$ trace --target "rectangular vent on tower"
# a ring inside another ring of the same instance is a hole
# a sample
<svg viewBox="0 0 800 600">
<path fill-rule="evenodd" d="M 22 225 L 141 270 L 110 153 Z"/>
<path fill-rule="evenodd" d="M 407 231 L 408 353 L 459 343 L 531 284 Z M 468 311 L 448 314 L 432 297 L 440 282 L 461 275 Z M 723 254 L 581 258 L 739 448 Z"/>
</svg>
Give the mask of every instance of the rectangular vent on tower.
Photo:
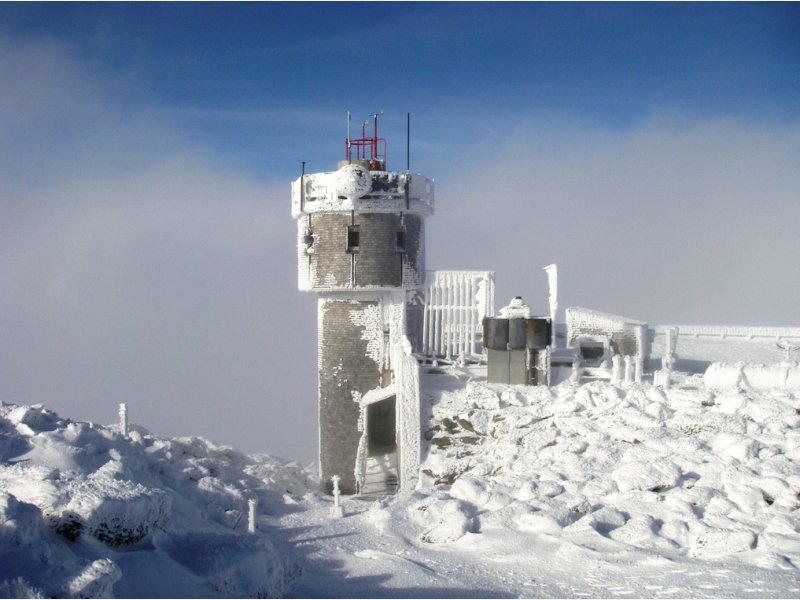
<svg viewBox="0 0 800 600">
<path fill-rule="evenodd" d="M 360 238 L 360 225 L 351 225 L 347 227 L 347 253 L 355 253 L 359 252 Z"/>
</svg>

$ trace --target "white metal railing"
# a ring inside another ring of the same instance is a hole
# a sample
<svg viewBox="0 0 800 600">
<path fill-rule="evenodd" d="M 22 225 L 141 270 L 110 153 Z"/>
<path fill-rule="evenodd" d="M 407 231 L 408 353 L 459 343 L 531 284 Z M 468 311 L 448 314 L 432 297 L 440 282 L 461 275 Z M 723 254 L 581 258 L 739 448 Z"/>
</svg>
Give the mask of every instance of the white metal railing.
<svg viewBox="0 0 800 600">
<path fill-rule="evenodd" d="M 477 347 L 482 340 L 482 321 L 485 316 L 494 316 L 494 273 L 486 271 L 428 271 L 424 293 L 422 354 L 455 357 L 461 355 L 479 355 L 483 351 Z"/>
<path fill-rule="evenodd" d="M 800 327 L 760 327 L 738 326 L 714 326 L 692 325 L 680 325 L 654 327 L 655 335 L 662 335 L 671 327 L 677 328 L 680 336 L 689 336 L 697 338 L 703 337 L 726 338 L 762 339 L 781 340 L 795 340 L 800 341 Z"/>
</svg>

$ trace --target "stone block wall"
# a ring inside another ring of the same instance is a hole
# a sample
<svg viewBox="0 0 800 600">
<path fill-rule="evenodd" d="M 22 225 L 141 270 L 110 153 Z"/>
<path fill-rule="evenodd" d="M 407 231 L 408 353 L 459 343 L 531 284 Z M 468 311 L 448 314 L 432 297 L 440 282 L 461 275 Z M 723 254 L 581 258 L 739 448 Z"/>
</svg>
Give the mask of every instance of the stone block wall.
<svg viewBox="0 0 800 600">
<path fill-rule="evenodd" d="M 344 494 L 353 494 L 357 491 L 354 473 L 357 451 L 361 434 L 359 427 L 360 408 L 357 398 L 382 384 L 382 366 L 377 359 L 375 348 L 370 346 L 374 336 L 367 329 L 374 326 L 371 314 L 380 309 L 380 301 L 357 301 L 326 296 L 321 296 L 318 305 L 318 340 L 320 452 L 320 476 L 326 490 L 330 492 L 330 479 L 334 474 L 341 477 L 340 488 Z"/>
<path fill-rule="evenodd" d="M 369 213 L 314 213 L 298 218 L 298 285 L 301 290 L 325 291 L 370 288 L 414 287 L 423 284 L 425 271 L 423 219 L 418 215 L 407 213 Z M 348 229 L 351 225 L 357 227 L 359 234 L 359 247 L 348 253 Z M 403 245 L 398 247 L 398 233 L 402 233 Z"/>
</svg>

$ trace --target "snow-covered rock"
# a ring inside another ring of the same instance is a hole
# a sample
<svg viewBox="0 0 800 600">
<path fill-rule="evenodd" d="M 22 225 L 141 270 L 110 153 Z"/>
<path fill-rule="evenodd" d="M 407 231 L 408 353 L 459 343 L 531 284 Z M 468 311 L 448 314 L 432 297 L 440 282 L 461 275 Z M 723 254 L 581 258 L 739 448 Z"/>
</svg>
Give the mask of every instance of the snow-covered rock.
<svg viewBox="0 0 800 600">
<path fill-rule="evenodd" d="M 611 548 L 705 561 L 732 560 L 763 568 L 800 569 L 800 456 L 798 452 L 800 398 L 782 389 L 759 392 L 748 386 L 706 389 L 699 378 L 678 378 L 668 390 L 645 383 L 621 387 L 600 380 L 577 386 L 566 383 L 550 389 L 489 384 L 475 377 L 463 388 L 448 384 L 445 377 L 429 381 L 431 399 L 429 447 L 423 470 L 429 475 L 413 506 L 398 498 L 387 506 L 394 519 L 385 526 L 403 529 L 403 520 L 419 522 L 419 506 L 436 520 L 451 523 L 457 534 L 440 537 L 447 544 L 470 530 L 487 536 L 492 531 L 514 531 L 533 536 L 558 536 L 589 547 L 602 547 L 597 536 L 615 545 Z M 437 443 L 436 438 L 445 436 L 448 443 Z M 442 514 L 462 516 L 445 519 Z"/>
<path fill-rule="evenodd" d="M 264 512 L 279 513 L 309 491 L 310 477 L 300 465 L 283 463 L 267 456 L 247 456 L 235 450 L 198 438 L 163 439 L 134 427 L 127 437 L 115 429 L 67 420 L 40 406 L 28 407 L 0 404 L 0 596 L 112 597 L 118 589 L 125 596 L 173 596 L 177 587 L 192 596 L 275 597 L 284 595 L 296 584 L 299 570 L 262 532 L 247 532 L 247 501 L 253 497 Z M 137 552 L 119 554 L 126 547 Z"/>
</svg>

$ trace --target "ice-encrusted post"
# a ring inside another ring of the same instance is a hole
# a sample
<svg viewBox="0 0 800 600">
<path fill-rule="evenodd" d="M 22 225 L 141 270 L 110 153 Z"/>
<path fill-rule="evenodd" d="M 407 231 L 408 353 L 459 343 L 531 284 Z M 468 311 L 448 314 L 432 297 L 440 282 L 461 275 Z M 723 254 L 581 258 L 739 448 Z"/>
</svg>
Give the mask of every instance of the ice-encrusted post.
<svg viewBox="0 0 800 600">
<path fill-rule="evenodd" d="M 119 403 L 119 429 L 123 436 L 128 436 L 129 432 L 127 412 L 127 407 L 126 403 Z"/>
<path fill-rule="evenodd" d="M 666 389 L 670 388 L 671 380 L 671 371 L 673 362 L 671 356 L 667 355 L 662 357 L 662 368 L 661 372 L 660 381 L 661 385 Z"/>
<path fill-rule="evenodd" d="M 257 500 L 251 497 L 248 501 L 248 533 L 254 534 L 256 530 L 256 518 Z"/>
<path fill-rule="evenodd" d="M 339 485 L 340 477 L 337 475 L 333 475 L 331 479 L 333 486 L 334 505 L 335 506 L 331 507 L 330 513 L 332 517 L 342 517 L 344 514 L 343 507 L 340 506 L 340 492 Z"/>
<path fill-rule="evenodd" d="M 620 386 L 622 383 L 622 357 L 618 354 L 614 354 L 611 359 L 612 363 L 611 374 L 611 382 L 613 385 Z"/>
<path fill-rule="evenodd" d="M 570 382 L 574 384 L 578 384 L 580 380 L 582 369 L 579 361 L 575 361 L 572 365 L 572 371 L 570 377 Z"/>
<path fill-rule="evenodd" d="M 632 384 L 634 380 L 634 357 L 627 354 L 624 358 L 624 384 Z"/>
<path fill-rule="evenodd" d="M 549 293 L 549 305 L 552 328 L 552 338 L 551 343 L 553 348 L 556 348 L 556 316 L 558 308 L 558 301 L 557 297 L 558 293 L 557 278 L 557 264 L 552 264 L 544 267 L 548 277 Z"/>
</svg>

